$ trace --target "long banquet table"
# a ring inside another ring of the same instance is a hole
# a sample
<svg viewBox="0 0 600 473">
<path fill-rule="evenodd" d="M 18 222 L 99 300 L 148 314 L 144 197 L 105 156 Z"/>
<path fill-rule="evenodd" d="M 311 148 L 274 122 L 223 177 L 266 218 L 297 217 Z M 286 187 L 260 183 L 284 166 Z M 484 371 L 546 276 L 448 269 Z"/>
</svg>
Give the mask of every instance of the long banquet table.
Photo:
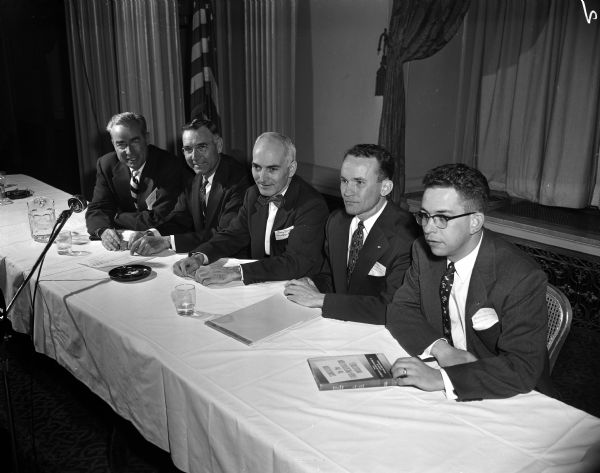
<svg viewBox="0 0 600 473">
<path fill-rule="evenodd" d="M 176 316 L 169 293 L 182 280 L 171 272 L 172 263 L 180 257 L 170 253 L 144 262 L 154 270 L 148 279 L 123 284 L 109 279 L 107 272 L 79 264 L 85 256 L 60 256 L 53 247 L 46 255 L 34 308 L 29 290 L 23 293 L 11 316 L 14 326 L 23 333 L 32 330 L 36 350 L 55 359 L 121 415 L 132 422 L 145 438 L 170 453 L 177 468 L 190 472 L 312 473 L 317 472 L 487 472 L 594 472 L 600 452 L 600 419 L 536 392 L 507 399 L 462 403 L 446 400 L 442 392 L 429 393 L 413 388 L 388 387 L 340 391 L 318 391 L 306 361 L 311 356 L 382 352 L 391 360 L 406 353 L 383 327 L 319 318 L 251 347 L 206 326 L 201 319 Z M 44 246 L 30 239 L 25 200 L 0 208 L 0 285 L 9 301 Z M 232 312 L 283 290 L 283 282 L 216 289 L 197 286 L 200 310 L 216 314 Z M 25 175 L 11 175 L 8 181 L 55 199 L 57 211 L 66 208 L 69 195 Z M 83 234 L 85 229 L 83 214 L 75 214 L 65 227 Z M 98 241 L 73 248 L 97 256 L 105 252 Z"/>
</svg>

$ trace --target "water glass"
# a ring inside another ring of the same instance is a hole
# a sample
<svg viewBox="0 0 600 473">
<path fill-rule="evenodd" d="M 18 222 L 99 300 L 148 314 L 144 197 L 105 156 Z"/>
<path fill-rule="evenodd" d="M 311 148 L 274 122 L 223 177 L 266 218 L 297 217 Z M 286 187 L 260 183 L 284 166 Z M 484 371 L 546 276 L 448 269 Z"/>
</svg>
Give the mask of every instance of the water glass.
<svg viewBox="0 0 600 473">
<path fill-rule="evenodd" d="M 58 254 L 63 255 L 67 255 L 71 254 L 72 242 L 72 236 L 70 231 L 61 231 L 57 236 L 55 240 L 57 247 Z"/>
<path fill-rule="evenodd" d="M 196 301 L 196 287 L 192 284 L 182 284 L 175 286 L 175 287 L 172 293 L 172 299 L 178 315 L 183 316 L 192 316 L 194 313 Z"/>
<path fill-rule="evenodd" d="M 38 242 L 47 243 L 49 239 L 56 221 L 54 206 L 54 202 L 52 199 L 40 196 L 33 199 L 27 202 L 30 229 L 32 238 Z"/>
<path fill-rule="evenodd" d="M 10 199 L 6 197 L 6 176 L 4 172 L 5 171 L 0 171 L 0 205 L 8 205 L 13 203 L 14 202 Z"/>
</svg>

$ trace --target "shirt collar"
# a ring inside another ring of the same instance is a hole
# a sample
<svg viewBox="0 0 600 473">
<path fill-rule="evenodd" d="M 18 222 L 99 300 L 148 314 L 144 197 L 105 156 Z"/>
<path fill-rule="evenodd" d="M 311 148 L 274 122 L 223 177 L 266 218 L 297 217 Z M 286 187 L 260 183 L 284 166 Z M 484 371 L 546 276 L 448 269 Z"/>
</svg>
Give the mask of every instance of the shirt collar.
<svg viewBox="0 0 600 473">
<path fill-rule="evenodd" d="M 130 170 L 131 174 L 137 178 L 139 178 L 141 175 L 144 168 L 146 164 L 146 162 L 144 162 L 136 171 Z"/>
<path fill-rule="evenodd" d="M 387 205 L 387 199 L 380 209 L 374 214 L 368 218 L 363 221 L 365 236 L 368 234 L 375 223 Z M 351 222 L 350 227 L 352 234 L 358 226 L 359 219 L 358 216 L 354 216 Z"/>
<path fill-rule="evenodd" d="M 479 241 L 475 248 L 468 254 L 464 257 L 454 263 L 456 275 L 463 281 L 470 279 L 471 274 L 475 264 L 482 241 L 483 237 L 483 230 L 482 232 Z M 447 259 L 447 265 L 451 262 Z"/>
</svg>

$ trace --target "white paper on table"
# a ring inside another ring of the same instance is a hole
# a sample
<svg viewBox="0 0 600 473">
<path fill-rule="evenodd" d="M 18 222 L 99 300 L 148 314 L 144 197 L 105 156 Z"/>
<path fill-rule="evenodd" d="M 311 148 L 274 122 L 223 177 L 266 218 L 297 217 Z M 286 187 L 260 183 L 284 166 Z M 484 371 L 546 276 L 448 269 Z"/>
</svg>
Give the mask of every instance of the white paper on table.
<svg viewBox="0 0 600 473">
<path fill-rule="evenodd" d="M 108 267 L 113 267 L 132 264 L 139 264 L 154 258 L 153 256 L 149 257 L 145 257 L 136 255 L 132 255 L 127 251 L 108 252 L 99 255 L 92 255 L 79 261 L 79 264 L 82 265 L 97 269 L 102 269 Z"/>
</svg>

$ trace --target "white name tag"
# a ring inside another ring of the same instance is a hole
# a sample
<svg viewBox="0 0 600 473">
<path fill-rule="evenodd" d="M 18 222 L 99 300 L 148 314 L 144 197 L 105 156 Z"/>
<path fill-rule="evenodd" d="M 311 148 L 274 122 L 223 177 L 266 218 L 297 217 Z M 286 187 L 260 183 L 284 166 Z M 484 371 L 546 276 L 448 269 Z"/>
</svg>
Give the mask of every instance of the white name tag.
<svg viewBox="0 0 600 473">
<path fill-rule="evenodd" d="M 148 210 L 152 210 L 152 208 L 156 201 L 157 197 L 157 188 L 155 188 L 151 193 L 145 200 Z"/>
<path fill-rule="evenodd" d="M 368 274 L 370 276 L 380 277 L 384 277 L 386 273 L 386 267 L 380 263 L 376 262 L 371 269 Z"/>
<path fill-rule="evenodd" d="M 274 231 L 276 240 L 283 240 L 288 238 L 291 231 L 294 227 L 295 226 L 290 226 L 290 227 L 280 230 L 276 230 L 275 233 Z"/>
</svg>

